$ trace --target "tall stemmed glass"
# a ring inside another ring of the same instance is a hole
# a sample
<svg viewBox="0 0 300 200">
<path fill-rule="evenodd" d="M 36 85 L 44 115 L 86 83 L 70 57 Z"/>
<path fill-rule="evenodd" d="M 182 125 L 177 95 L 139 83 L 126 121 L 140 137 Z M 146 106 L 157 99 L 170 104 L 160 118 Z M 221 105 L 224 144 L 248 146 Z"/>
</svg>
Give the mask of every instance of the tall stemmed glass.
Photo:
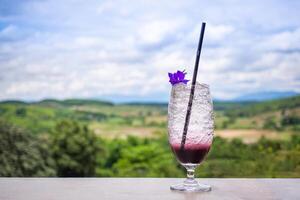
<svg viewBox="0 0 300 200">
<path fill-rule="evenodd" d="M 171 186 L 171 190 L 188 191 L 210 191 L 211 187 L 197 182 L 194 177 L 194 173 L 197 166 L 202 162 L 209 151 L 212 143 L 213 137 L 214 120 L 213 119 L 213 109 L 212 100 L 210 94 L 209 86 L 205 84 L 201 84 L 196 81 L 192 107 L 189 124 L 184 145 L 182 143 L 183 132 L 187 110 L 187 107 L 190 95 L 191 88 L 191 84 L 178 83 L 172 86 L 171 95 L 168 110 L 168 129 L 169 143 L 179 163 L 187 169 L 187 179 L 181 184 Z"/>
</svg>

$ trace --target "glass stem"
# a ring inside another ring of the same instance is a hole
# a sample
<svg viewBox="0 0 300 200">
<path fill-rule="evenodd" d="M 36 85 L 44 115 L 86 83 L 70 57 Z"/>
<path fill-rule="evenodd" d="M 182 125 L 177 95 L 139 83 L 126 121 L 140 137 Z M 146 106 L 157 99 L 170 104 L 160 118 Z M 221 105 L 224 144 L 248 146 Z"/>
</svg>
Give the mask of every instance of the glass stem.
<svg viewBox="0 0 300 200">
<path fill-rule="evenodd" d="M 194 165 L 184 165 L 185 169 L 186 167 L 187 173 L 187 178 L 184 182 L 185 185 L 193 185 L 197 184 L 197 180 L 196 182 L 194 175 L 195 177 L 195 170 L 196 166 Z"/>
<path fill-rule="evenodd" d="M 194 169 L 188 168 L 187 171 L 187 179 L 194 179 L 194 177 L 195 169 L 193 168 Z"/>
</svg>

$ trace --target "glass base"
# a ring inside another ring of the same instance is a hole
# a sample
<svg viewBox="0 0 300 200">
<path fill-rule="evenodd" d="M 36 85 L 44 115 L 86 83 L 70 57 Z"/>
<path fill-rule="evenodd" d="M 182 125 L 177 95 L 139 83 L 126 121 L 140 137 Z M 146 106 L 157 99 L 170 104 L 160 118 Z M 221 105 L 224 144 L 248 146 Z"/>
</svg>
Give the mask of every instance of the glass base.
<svg viewBox="0 0 300 200">
<path fill-rule="evenodd" d="M 189 180 L 190 179 L 186 179 L 183 183 L 174 185 L 171 186 L 170 189 L 175 191 L 192 192 L 207 192 L 211 191 L 211 186 L 203 184 L 198 183 L 195 179 Z"/>
</svg>

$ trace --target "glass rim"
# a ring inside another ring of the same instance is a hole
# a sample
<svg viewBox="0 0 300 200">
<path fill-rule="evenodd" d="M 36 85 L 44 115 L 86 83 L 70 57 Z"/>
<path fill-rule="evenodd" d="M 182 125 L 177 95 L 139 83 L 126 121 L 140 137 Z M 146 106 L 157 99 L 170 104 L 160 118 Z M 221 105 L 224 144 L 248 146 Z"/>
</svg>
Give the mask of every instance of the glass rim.
<svg viewBox="0 0 300 200">
<path fill-rule="evenodd" d="M 209 85 L 205 83 L 201 83 L 197 81 L 196 82 L 195 86 L 201 86 L 199 87 L 210 89 L 210 86 Z M 182 83 L 179 83 L 172 86 L 173 87 L 175 87 L 179 85 L 183 85 L 187 87 L 185 88 L 191 88 L 192 84 L 191 82 L 186 84 Z"/>
</svg>

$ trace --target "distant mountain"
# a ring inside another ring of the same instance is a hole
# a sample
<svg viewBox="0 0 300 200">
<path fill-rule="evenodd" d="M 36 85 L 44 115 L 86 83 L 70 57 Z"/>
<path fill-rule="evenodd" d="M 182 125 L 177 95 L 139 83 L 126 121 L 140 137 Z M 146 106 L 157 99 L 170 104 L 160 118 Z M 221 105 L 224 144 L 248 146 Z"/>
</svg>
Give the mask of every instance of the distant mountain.
<svg viewBox="0 0 300 200">
<path fill-rule="evenodd" d="M 104 106 L 102 105 L 108 106 L 112 106 L 113 104 L 113 103 L 106 101 L 90 99 L 72 99 L 60 100 L 50 99 L 46 99 L 38 102 L 36 102 L 36 104 L 49 105 L 55 105 L 72 106 L 76 106 L 89 105 Z"/>
<path fill-rule="evenodd" d="M 148 101 L 150 102 L 138 102 L 122 103 L 118 105 L 122 105 L 135 106 L 148 106 L 152 107 L 150 106 L 159 107 L 167 107 L 168 105 L 168 103 L 166 102 L 152 102 Z"/>
<path fill-rule="evenodd" d="M 30 101 L 14 100 L 10 100 L 0 101 L 0 104 L 8 104 L 25 105 L 27 104 L 48 106 L 52 107 L 71 106 L 81 106 L 85 105 L 104 106 L 112 106 L 114 105 L 112 102 L 94 99 L 67 99 L 63 100 L 49 99 L 43 99 L 45 100 L 37 101 Z"/>
<path fill-rule="evenodd" d="M 5 104 L 20 105 L 25 105 L 28 103 L 21 100 L 3 100 L 5 101 L 0 101 L 1 104 Z"/>
<path fill-rule="evenodd" d="M 285 92 L 273 91 L 267 91 L 263 92 L 251 93 L 240 96 L 233 99 L 231 100 L 234 101 L 244 102 L 247 101 L 256 101 L 260 102 L 263 101 L 281 99 L 295 96 L 300 95 L 300 93 L 289 91 Z"/>
</svg>

